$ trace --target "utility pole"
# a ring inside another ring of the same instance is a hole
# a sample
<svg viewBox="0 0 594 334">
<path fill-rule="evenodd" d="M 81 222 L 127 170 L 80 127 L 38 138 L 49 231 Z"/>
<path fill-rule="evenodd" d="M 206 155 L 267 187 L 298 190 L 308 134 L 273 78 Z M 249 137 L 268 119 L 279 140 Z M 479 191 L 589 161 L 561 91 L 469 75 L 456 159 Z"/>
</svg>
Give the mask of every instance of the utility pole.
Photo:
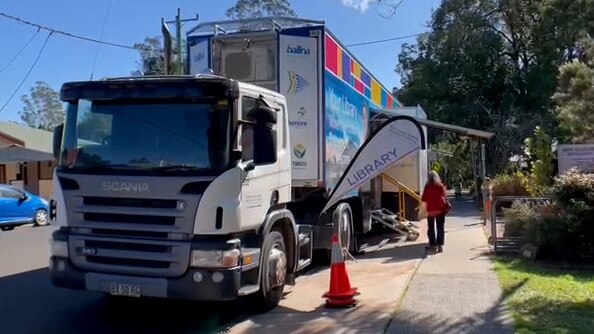
<svg viewBox="0 0 594 334">
<path fill-rule="evenodd" d="M 194 18 L 185 19 L 181 19 L 181 9 L 177 7 L 177 14 L 174 20 L 170 21 L 166 21 L 162 18 L 162 30 L 164 37 L 164 46 L 165 58 L 166 62 L 172 62 L 174 57 L 169 53 L 172 53 L 171 40 L 173 38 L 171 34 L 166 26 L 168 24 L 175 24 L 176 32 L 176 46 L 177 60 L 175 66 L 171 66 L 174 64 L 168 63 L 165 64 L 165 68 L 168 73 L 166 74 L 172 74 L 183 75 L 184 73 L 183 59 L 182 42 L 182 24 L 186 22 L 194 21 L 198 21 L 199 17 L 198 13 Z M 173 67 L 173 73 L 170 73 Z"/>
</svg>

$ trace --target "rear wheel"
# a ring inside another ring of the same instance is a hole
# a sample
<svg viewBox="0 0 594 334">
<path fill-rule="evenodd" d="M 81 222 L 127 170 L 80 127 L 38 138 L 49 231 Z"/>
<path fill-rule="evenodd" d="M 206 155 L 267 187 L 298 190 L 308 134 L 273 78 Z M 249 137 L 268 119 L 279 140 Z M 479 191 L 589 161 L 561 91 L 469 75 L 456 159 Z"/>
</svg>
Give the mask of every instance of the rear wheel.
<svg viewBox="0 0 594 334">
<path fill-rule="evenodd" d="M 256 304 L 258 310 L 262 312 L 268 311 L 276 307 L 279 303 L 283 296 L 283 293 L 287 271 L 287 259 L 285 245 L 283 237 L 281 233 L 277 231 L 271 231 L 265 238 L 262 249 L 263 255 L 261 266 L 260 290 L 254 297 Z"/>
<path fill-rule="evenodd" d="M 34 220 L 35 226 L 46 226 L 48 223 L 48 216 L 47 211 L 43 210 L 45 209 L 40 209 L 35 212 Z"/>
<path fill-rule="evenodd" d="M 335 227 L 333 231 L 336 232 L 338 239 L 338 243 L 342 249 L 347 249 L 352 255 L 359 251 L 357 246 L 353 229 L 353 223 L 352 212 L 349 205 L 339 206 L 341 212 L 336 216 L 339 217 L 338 222 L 333 222 Z M 319 257 L 320 264 L 330 264 L 332 251 L 331 249 L 327 250 L 326 249 L 320 252 Z"/>
</svg>

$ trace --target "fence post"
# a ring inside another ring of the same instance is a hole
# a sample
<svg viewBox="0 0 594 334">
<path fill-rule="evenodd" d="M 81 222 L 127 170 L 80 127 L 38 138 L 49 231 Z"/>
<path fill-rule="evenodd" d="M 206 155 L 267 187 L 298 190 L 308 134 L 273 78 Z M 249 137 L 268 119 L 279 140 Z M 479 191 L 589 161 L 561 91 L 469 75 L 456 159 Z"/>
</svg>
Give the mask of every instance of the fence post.
<svg viewBox="0 0 594 334">
<path fill-rule="evenodd" d="M 491 231 L 491 238 L 493 246 L 493 251 L 496 255 L 497 251 L 497 235 L 496 212 L 496 208 L 499 201 L 496 197 L 492 200 L 490 207 Z"/>
</svg>

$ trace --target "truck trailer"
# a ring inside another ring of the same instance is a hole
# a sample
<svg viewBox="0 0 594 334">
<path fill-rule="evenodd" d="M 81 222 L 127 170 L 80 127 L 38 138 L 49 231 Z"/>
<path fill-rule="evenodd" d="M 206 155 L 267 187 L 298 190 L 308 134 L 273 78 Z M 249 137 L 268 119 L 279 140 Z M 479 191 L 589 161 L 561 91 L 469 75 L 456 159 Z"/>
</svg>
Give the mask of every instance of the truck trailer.
<svg viewBox="0 0 594 334">
<path fill-rule="evenodd" d="M 337 233 L 341 247 L 358 252 L 358 236 L 370 231 L 374 213 L 381 209 L 382 179 L 370 181 L 345 196 L 328 210 L 323 210 L 330 194 L 351 160 L 374 128 L 386 119 L 372 110 L 394 110 L 420 118 L 426 117 L 420 108 L 404 108 L 340 43 L 322 22 L 288 18 L 267 18 L 250 20 L 203 23 L 190 31 L 187 38 L 189 75 L 130 77 L 64 83 L 59 96 L 66 104 L 66 121 L 54 131 L 54 153 L 59 162 L 54 174 L 54 194 L 50 204 L 51 224 L 58 227 L 51 239 L 50 277 L 54 286 L 102 292 L 109 295 L 216 301 L 248 296 L 264 311 L 278 305 L 285 285 L 294 283 L 295 274 L 310 265 L 315 256 L 327 261 L 332 233 Z M 420 189 L 425 172 L 419 171 L 403 180 Z M 413 165 L 423 168 L 424 150 L 410 156 Z"/>
</svg>

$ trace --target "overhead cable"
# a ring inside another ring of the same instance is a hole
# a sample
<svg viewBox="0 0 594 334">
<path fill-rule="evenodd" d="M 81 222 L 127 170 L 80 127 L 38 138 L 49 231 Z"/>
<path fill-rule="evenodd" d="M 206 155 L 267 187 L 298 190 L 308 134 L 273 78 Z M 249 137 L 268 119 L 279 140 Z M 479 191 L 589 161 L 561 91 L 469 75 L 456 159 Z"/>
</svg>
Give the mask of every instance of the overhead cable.
<svg viewBox="0 0 594 334">
<path fill-rule="evenodd" d="M 417 37 L 422 35 L 425 33 L 416 33 L 418 34 L 407 35 L 384 39 L 371 41 L 365 42 L 357 43 L 346 45 L 348 47 L 353 47 L 358 46 L 375 44 L 393 41 L 407 39 Z"/>
<path fill-rule="evenodd" d="M 18 92 L 33 70 L 41 57 L 42 54 L 49 40 L 53 33 L 54 32 L 49 32 L 49 33 L 44 41 L 40 50 L 35 60 L 27 72 L 25 76 L 21 81 L 17 87 L 10 96 L 8 100 L 5 103 L 0 109 L 1 113 L 8 105 L 12 100 L 14 97 Z"/>
<path fill-rule="evenodd" d="M 40 32 L 40 29 L 37 29 L 37 30 L 31 37 L 21 48 L 9 62 L 1 69 L 0 68 L 0 73 L 2 72 L 12 64 L 28 46 Z"/>
<path fill-rule="evenodd" d="M 66 32 L 43 26 L 39 24 L 28 21 L 24 19 L 1 12 L 0 11 L 0 16 L 31 26 L 50 32 L 73 38 L 95 43 L 132 50 L 139 50 L 133 46 L 126 45 L 105 41 L 100 40 L 78 35 L 72 33 Z"/>
</svg>

